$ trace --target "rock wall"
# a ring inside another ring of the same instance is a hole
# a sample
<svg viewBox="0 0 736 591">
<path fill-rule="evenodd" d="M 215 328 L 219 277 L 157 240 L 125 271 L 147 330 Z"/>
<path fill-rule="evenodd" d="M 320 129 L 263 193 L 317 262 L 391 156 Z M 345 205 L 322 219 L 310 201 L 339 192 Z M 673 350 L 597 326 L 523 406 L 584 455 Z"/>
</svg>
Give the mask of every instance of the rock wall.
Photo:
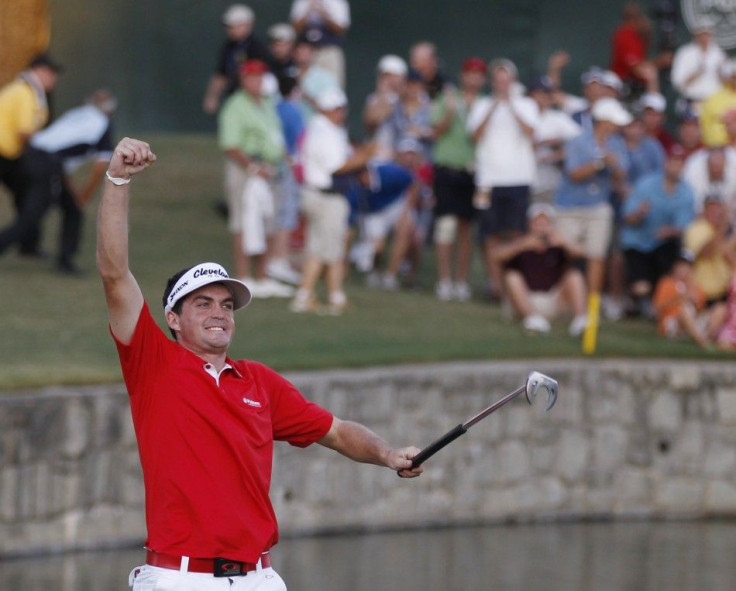
<svg viewBox="0 0 736 591">
<path fill-rule="evenodd" d="M 287 374 L 304 394 L 343 418 L 362 422 L 396 445 L 425 445 L 523 383 L 530 368 L 556 377 L 561 390 L 556 407 L 546 414 L 542 399 L 530 408 L 521 397 L 483 421 L 428 462 L 422 479 L 402 480 L 386 468 L 358 465 L 317 445 L 304 450 L 277 443 L 272 496 L 283 535 L 352 530 L 371 530 L 448 524 L 595 518 L 689 518 L 736 514 L 736 364 L 651 361 L 582 361 L 521 363 L 462 363 Z M 136 445 L 124 385 L 95 386 L 0 393 L 0 556 L 37 552 L 141 543 L 145 533 L 143 510 L 144 497 Z"/>
</svg>

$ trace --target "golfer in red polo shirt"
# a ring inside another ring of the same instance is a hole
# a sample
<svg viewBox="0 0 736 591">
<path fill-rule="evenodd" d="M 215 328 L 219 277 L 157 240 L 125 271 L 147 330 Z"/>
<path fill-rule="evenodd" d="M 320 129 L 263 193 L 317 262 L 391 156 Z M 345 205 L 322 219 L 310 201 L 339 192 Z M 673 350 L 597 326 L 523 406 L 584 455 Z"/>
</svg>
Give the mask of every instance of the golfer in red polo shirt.
<svg viewBox="0 0 736 591">
<path fill-rule="evenodd" d="M 274 440 L 281 440 L 302 448 L 317 442 L 357 461 L 385 466 L 405 477 L 419 476 L 421 468 L 411 469 L 411 459 L 420 451 L 413 447 L 394 449 L 363 425 L 339 419 L 302 396 L 291 383 L 272 370 L 256 362 L 232 359 L 226 354 L 234 333 L 234 312 L 250 303 L 249 289 L 216 263 L 202 263 L 175 275 L 169 280 L 163 299 L 166 322 L 175 340 L 169 339 L 157 326 L 128 265 L 128 208 L 130 179 L 157 160 L 147 143 L 126 137 L 117 145 L 110 163 L 98 218 L 97 266 L 103 281 L 111 331 L 117 347 L 130 401 L 142 465 L 146 495 L 147 547 L 146 564 L 131 572 L 130 585 L 136 591 L 151 589 L 207 591 L 211 589 L 275 591 L 285 589 L 284 583 L 272 568 L 268 550 L 278 541 L 277 523 L 269 497 Z"/>
</svg>

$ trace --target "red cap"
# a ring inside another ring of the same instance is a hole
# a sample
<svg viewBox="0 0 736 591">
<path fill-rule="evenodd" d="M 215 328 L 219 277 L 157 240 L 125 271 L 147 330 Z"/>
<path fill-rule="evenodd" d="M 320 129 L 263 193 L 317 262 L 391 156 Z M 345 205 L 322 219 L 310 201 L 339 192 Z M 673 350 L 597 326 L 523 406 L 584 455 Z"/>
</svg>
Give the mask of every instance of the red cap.
<svg viewBox="0 0 736 591">
<path fill-rule="evenodd" d="M 240 75 L 260 75 L 264 74 L 268 71 L 268 67 L 266 63 L 261 60 L 257 59 L 250 59 L 240 65 Z"/>
<path fill-rule="evenodd" d="M 670 158 L 677 158 L 684 159 L 687 155 L 687 151 L 681 144 L 677 143 L 672 143 L 667 150 L 667 156 Z"/>
<path fill-rule="evenodd" d="M 476 57 L 471 57 L 466 59 L 465 59 L 462 65 L 462 72 L 479 72 L 484 74 L 487 73 L 487 65 L 485 61 L 480 58 Z"/>
</svg>

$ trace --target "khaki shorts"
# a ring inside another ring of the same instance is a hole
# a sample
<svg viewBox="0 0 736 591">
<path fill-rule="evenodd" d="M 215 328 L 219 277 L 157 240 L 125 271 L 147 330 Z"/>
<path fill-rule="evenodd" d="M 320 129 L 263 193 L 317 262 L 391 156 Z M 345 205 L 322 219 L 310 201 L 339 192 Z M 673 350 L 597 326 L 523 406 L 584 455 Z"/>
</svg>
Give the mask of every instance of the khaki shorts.
<svg viewBox="0 0 736 591">
<path fill-rule="evenodd" d="M 543 316 L 548 319 L 552 320 L 562 313 L 567 311 L 567 307 L 562 296 L 562 291 L 560 287 L 554 287 L 553 289 L 543 292 L 530 292 L 528 297 L 530 305 L 534 312 Z"/>
<path fill-rule="evenodd" d="M 586 207 L 565 209 L 557 208 L 556 228 L 560 234 L 584 251 L 589 259 L 606 259 L 613 232 L 613 210 L 610 204 L 604 203 L 591 207 Z"/>
<path fill-rule="evenodd" d="M 333 263 L 341 261 L 344 257 L 348 228 L 349 205 L 346 198 L 338 193 L 326 193 L 307 187 L 303 187 L 302 208 L 307 222 L 306 239 L 305 247 L 308 254 L 316 257 L 326 263 Z"/>
<path fill-rule="evenodd" d="M 242 233 L 243 205 L 243 193 L 246 183 L 250 176 L 248 172 L 229 158 L 226 158 L 224 167 L 225 189 L 228 207 L 228 231 L 233 234 Z M 280 188 L 275 179 L 269 179 L 268 183 L 274 199 L 274 208 L 279 211 L 281 196 Z M 274 229 L 269 228 L 269 233 Z"/>
</svg>

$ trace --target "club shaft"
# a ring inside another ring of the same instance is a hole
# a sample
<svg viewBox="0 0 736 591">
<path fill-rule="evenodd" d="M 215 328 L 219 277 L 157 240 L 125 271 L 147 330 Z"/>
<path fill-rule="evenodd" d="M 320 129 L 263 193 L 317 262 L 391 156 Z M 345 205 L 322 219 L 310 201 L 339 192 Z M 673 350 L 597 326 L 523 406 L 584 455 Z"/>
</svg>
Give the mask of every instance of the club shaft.
<svg viewBox="0 0 736 591">
<path fill-rule="evenodd" d="M 525 391 L 527 385 L 524 385 L 505 396 L 464 423 L 458 425 L 428 446 L 413 458 L 412 463 L 412 468 L 420 465 L 443 448 L 456 439 L 466 433 L 468 429 L 481 420 Z"/>
<path fill-rule="evenodd" d="M 497 401 L 464 423 L 461 425 L 466 431 L 478 422 L 525 391 L 527 385 L 523 385 L 518 388 Z"/>
</svg>

